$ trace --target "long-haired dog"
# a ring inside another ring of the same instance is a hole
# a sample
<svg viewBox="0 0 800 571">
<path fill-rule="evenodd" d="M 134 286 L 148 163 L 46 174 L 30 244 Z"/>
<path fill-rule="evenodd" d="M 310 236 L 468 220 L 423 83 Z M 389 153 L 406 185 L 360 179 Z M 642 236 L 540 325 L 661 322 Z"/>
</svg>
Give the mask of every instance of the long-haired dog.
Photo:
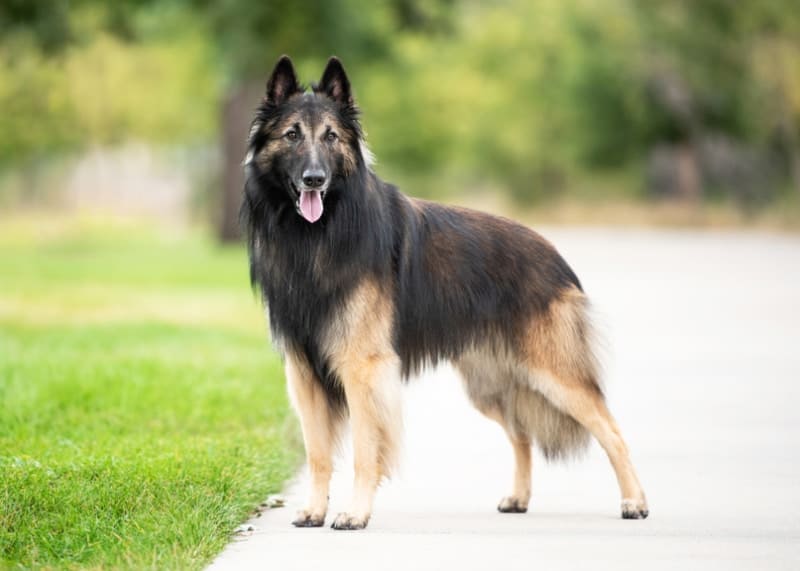
<svg viewBox="0 0 800 571">
<path fill-rule="evenodd" d="M 334 519 L 334 529 L 361 529 L 367 525 L 376 488 L 395 464 L 401 425 L 400 392 L 402 381 L 426 366 L 450 360 L 462 375 L 468 396 L 479 410 L 505 428 L 517 459 L 513 491 L 498 504 L 501 512 L 526 512 L 530 497 L 531 448 L 535 443 L 547 458 L 561 458 L 584 447 L 591 433 L 607 452 L 621 488 L 623 518 L 645 518 L 648 514 L 646 500 L 619 430 L 607 408 L 599 380 L 585 295 L 576 275 L 548 241 L 526 227 L 503 218 L 406 197 L 372 171 L 348 78 L 339 60 L 331 57 L 319 83 L 307 90 L 299 83 L 289 57 L 278 60 L 252 125 L 245 162 L 246 181 L 242 213 L 248 236 L 251 278 L 263 295 L 274 341 L 284 357 L 289 394 L 301 422 L 311 482 L 309 502 L 293 523 L 301 527 L 322 526 L 326 516 L 333 451 L 344 423 L 349 417 L 354 441 L 355 481 L 351 508 Z"/>
</svg>

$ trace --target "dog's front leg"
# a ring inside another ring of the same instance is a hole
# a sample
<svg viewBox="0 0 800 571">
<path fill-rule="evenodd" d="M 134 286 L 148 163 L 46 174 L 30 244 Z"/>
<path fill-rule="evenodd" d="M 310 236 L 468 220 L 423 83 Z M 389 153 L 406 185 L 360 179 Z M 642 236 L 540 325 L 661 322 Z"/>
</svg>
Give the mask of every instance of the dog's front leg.
<svg viewBox="0 0 800 571">
<path fill-rule="evenodd" d="M 338 515 L 332 525 L 334 529 L 354 530 L 366 527 L 371 514 L 373 500 L 377 487 L 384 476 L 388 476 L 395 462 L 402 424 L 399 361 L 396 355 L 378 356 L 374 355 L 351 365 L 343 375 L 343 383 L 351 420 L 354 449 L 354 468 L 355 474 L 353 496 L 349 511 Z"/>
<path fill-rule="evenodd" d="M 286 354 L 285 371 L 290 398 L 300 418 L 311 484 L 309 500 L 305 508 L 299 511 L 296 518 L 292 523 L 297 527 L 318 527 L 323 525 L 327 511 L 329 486 L 332 470 L 332 456 L 343 417 L 342 412 L 328 397 L 305 357 L 298 353 L 291 352 Z"/>
</svg>

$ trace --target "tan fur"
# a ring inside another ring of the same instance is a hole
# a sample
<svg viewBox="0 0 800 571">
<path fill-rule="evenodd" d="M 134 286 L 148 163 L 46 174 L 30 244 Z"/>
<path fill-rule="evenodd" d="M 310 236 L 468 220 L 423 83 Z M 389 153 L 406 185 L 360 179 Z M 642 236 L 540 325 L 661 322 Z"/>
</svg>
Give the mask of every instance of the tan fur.
<svg viewBox="0 0 800 571">
<path fill-rule="evenodd" d="M 564 292 L 545 313 L 532 320 L 520 350 L 496 340 L 464 352 L 454 363 L 462 376 L 468 396 L 481 412 L 501 424 L 507 433 L 516 457 L 512 494 L 500 500 L 499 511 L 526 512 L 531 493 L 531 443 L 535 443 L 547 457 L 561 457 L 585 449 L 591 432 L 605 449 L 616 472 L 623 498 L 623 513 L 647 514 L 646 500 L 628 456 L 627 448 L 615 423 L 607 409 L 600 389 L 585 296 L 577 289 Z M 342 383 L 353 432 L 355 478 L 352 503 L 348 512 L 338 515 L 333 527 L 364 528 L 370 516 L 375 492 L 382 478 L 390 475 L 396 461 L 402 427 L 400 404 L 400 361 L 391 344 L 393 309 L 390 293 L 382 289 L 376 281 L 366 280 L 357 287 L 336 319 L 331 322 L 322 338 L 323 352 Z M 325 396 L 306 360 L 289 352 L 285 369 L 293 401 L 301 419 L 312 483 L 309 507 L 298 515 L 298 520 L 321 521 L 327 508 L 327 491 L 332 467 L 331 456 L 340 423 L 325 401 Z"/>
<path fill-rule="evenodd" d="M 345 173 L 350 174 L 355 173 L 357 168 L 357 157 L 352 148 L 352 142 L 348 141 L 345 138 L 340 146 L 340 150 L 343 160 L 343 169 Z M 355 144 L 359 144 L 357 140 Z"/>
<path fill-rule="evenodd" d="M 351 139 L 349 132 L 340 125 L 336 117 L 329 113 L 325 112 L 320 114 L 316 122 L 312 124 L 300 113 L 294 113 L 285 118 L 277 125 L 271 126 L 271 130 L 279 135 L 268 140 L 255 158 L 258 165 L 264 169 L 268 169 L 270 160 L 285 146 L 290 145 L 288 141 L 280 136 L 294 126 L 298 124 L 304 137 L 304 145 L 321 141 L 328 129 L 332 129 L 341 139 L 334 149 L 342 156 L 344 164 L 344 170 L 347 175 L 356 171 L 357 156 L 352 149 L 354 144 L 359 145 L 359 141 Z"/>
<path fill-rule="evenodd" d="M 607 408 L 602 394 L 581 383 L 539 372 L 537 376 L 537 384 L 550 401 L 579 422 L 583 426 L 595 437 L 606 452 L 614 469 L 621 491 L 624 513 L 628 504 L 637 505 L 637 512 L 648 512 L 645 496 L 629 457 L 629 452 L 616 423 Z"/>
<path fill-rule="evenodd" d="M 607 409 L 599 381 L 599 367 L 593 351 L 593 334 L 587 313 L 588 305 L 585 295 L 575 287 L 564 292 L 560 298 L 554 301 L 545 313 L 532 319 L 520 351 L 516 351 L 499 342 L 485 344 L 463 354 L 455 363 L 463 378 L 468 396 L 479 410 L 502 425 L 507 432 L 514 448 L 516 463 L 514 489 L 511 496 L 503 499 L 498 507 L 502 511 L 525 511 L 530 493 L 529 441 L 536 443 L 548 458 L 562 456 L 586 448 L 589 432 L 596 438 L 608 455 L 620 485 L 624 517 L 645 517 L 647 512 L 646 499 L 630 460 L 627 447 L 613 418 Z"/>
<path fill-rule="evenodd" d="M 382 478 L 390 475 L 396 462 L 402 428 L 400 389 L 400 361 L 391 344 L 392 304 L 387 292 L 382 291 L 373 281 L 364 281 L 355 291 L 340 314 L 341 318 L 333 322 L 324 336 L 325 351 L 343 386 L 353 429 L 355 480 L 351 510 L 339 517 L 365 524 L 369 517 L 375 491 Z"/>
<path fill-rule="evenodd" d="M 588 443 L 588 432 L 572 418 L 554 406 L 531 385 L 531 370 L 511 350 L 484 346 L 464 353 L 454 364 L 463 378 L 467 394 L 475 406 L 490 417 L 485 410 L 495 410 L 500 417 L 498 421 L 506 429 L 510 438 L 531 441 L 537 445 L 547 458 L 564 457 L 583 451 Z"/>
<path fill-rule="evenodd" d="M 260 168 L 264 169 L 268 169 L 273 156 L 287 143 L 280 139 L 270 139 L 265 144 L 257 155 L 253 158 Z"/>
<path fill-rule="evenodd" d="M 498 506 L 500 512 L 526 512 L 531 496 L 531 483 L 532 457 L 531 442 L 528 436 L 511 433 L 502 419 L 497 421 L 505 428 L 514 452 L 515 466 L 512 492 L 510 496 L 502 498 Z"/>
<path fill-rule="evenodd" d="M 532 386 L 546 397 L 550 403 L 577 421 L 595 437 L 607 453 L 614 469 L 620 486 L 623 501 L 632 500 L 640 506 L 640 510 L 646 512 L 646 503 L 643 492 L 630 460 L 627 447 L 615 422 L 607 408 L 599 383 L 599 368 L 593 350 L 593 334 L 587 314 L 588 304 L 586 296 L 575 287 L 564 293 L 561 299 L 554 301 L 544 317 L 532 322 L 525 357 L 531 368 Z"/>
<path fill-rule="evenodd" d="M 300 418 L 311 482 L 310 497 L 306 508 L 297 514 L 296 522 L 311 525 L 323 523 L 327 510 L 329 483 L 333 466 L 333 452 L 336 445 L 343 418 L 328 406 L 327 398 L 321 385 L 304 357 L 293 352 L 286 353 L 285 371 L 290 399 Z"/>
<path fill-rule="evenodd" d="M 522 355 L 529 367 L 554 373 L 565 382 L 582 384 L 588 389 L 601 392 L 599 384 L 599 366 L 594 353 L 594 335 L 588 316 L 588 301 L 585 295 L 574 286 L 563 292 L 560 298 L 552 302 L 546 313 L 533 319 L 529 328 Z"/>
<path fill-rule="evenodd" d="M 531 493 L 531 477 L 532 465 L 531 444 L 528 439 L 511 438 L 515 456 L 515 469 L 514 482 L 512 496 L 527 508 Z"/>
</svg>

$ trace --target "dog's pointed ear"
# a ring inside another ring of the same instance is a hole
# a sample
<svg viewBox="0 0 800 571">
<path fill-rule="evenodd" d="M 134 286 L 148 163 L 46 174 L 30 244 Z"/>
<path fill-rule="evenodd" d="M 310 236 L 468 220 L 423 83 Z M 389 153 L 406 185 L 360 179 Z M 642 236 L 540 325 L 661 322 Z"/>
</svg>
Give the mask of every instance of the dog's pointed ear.
<svg viewBox="0 0 800 571">
<path fill-rule="evenodd" d="M 293 64 L 287 55 L 283 55 L 278 61 L 267 83 L 266 92 L 266 101 L 272 104 L 278 105 L 300 90 Z"/>
<path fill-rule="evenodd" d="M 350 106 L 354 104 L 349 80 L 343 67 L 341 61 L 335 55 L 329 59 L 317 89 L 318 92 L 322 92 L 332 99 L 341 104 L 346 106 Z"/>
</svg>

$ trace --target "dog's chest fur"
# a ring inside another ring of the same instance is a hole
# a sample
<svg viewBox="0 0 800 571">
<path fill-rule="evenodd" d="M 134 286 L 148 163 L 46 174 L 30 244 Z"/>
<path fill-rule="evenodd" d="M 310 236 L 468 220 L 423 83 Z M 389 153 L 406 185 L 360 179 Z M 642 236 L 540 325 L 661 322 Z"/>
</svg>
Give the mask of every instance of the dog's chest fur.
<svg viewBox="0 0 800 571">
<path fill-rule="evenodd" d="M 331 400 L 342 402 L 344 398 L 335 365 L 337 356 L 354 343 L 349 341 L 358 334 L 355 329 L 359 321 L 367 321 L 367 310 L 378 303 L 377 287 L 378 277 L 388 270 L 378 264 L 374 244 L 363 238 L 344 239 L 331 228 L 318 227 L 312 232 L 282 230 L 268 242 L 266 236 L 256 242 L 253 252 L 254 276 L 264 296 L 273 340 L 282 352 L 292 351 L 305 357 L 317 375 Z"/>
</svg>

